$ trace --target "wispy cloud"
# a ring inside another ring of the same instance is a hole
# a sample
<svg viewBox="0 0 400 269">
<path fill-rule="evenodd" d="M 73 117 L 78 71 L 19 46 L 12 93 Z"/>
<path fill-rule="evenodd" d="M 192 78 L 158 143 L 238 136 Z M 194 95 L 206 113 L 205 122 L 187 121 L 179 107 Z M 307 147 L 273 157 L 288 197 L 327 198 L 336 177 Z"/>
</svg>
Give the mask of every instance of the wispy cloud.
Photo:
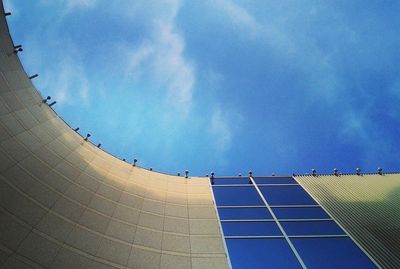
<svg viewBox="0 0 400 269">
<path fill-rule="evenodd" d="M 87 103 L 89 99 L 89 84 L 88 80 L 84 74 L 83 67 L 73 62 L 68 59 L 63 59 L 63 61 L 57 64 L 56 68 L 59 72 L 50 74 L 46 77 L 51 77 L 51 79 L 44 89 L 48 92 L 54 92 L 56 100 L 61 104 L 69 104 L 79 102 Z"/>
<path fill-rule="evenodd" d="M 400 85 L 398 72 L 394 68 L 398 56 L 398 21 L 392 13 L 384 13 L 385 6 L 378 14 L 370 4 L 348 3 L 333 4 L 262 1 L 252 6 L 247 1 L 225 0 L 214 0 L 183 3 L 179 0 L 146 1 L 50 0 L 26 1 L 4 0 L 7 8 L 14 14 L 19 11 L 19 17 L 10 20 L 23 35 L 18 35 L 18 43 L 24 44 L 24 52 L 19 54 L 29 74 L 40 73 L 40 78 L 33 80 L 39 89 L 60 103 L 56 108 L 74 120 L 86 112 L 97 116 L 85 118 L 79 126 L 91 124 L 101 126 L 96 132 L 111 136 L 103 143 L 115 146 L 132 143 L 135 149 L 158 157 L 160 162 L 168 163 L 173 157 L 186 163 L 182 148 L 199 159 L 192 159 L 193 166 L 209 165 L 228 166 L 239 160 L 241 164 L 254 162 L 261 168 L 270 161 L 281 168 L 306 161 L 330 163 L 334 152 L 348 156 L 344 162 L 369 158 L 371 163 L 380 156 L 384 159 L 395 159 L 398 149 Z M 103 104 L 87 110 L 78 100 L 89 103 L 96 98 Z M 120 130 L 126 137 L 120 141 L 112 134 Z M 330 150 L 315 152 L 328 141 Z M 359 16 L 355 16 L 350 10 L 360 10 Z M 112 128 L 113 132 L 105 132 L 105 125 Z"/>
<path fill-rule="evenodd" d="M 258 34 L 263 31 L 262 25 L 258 23 L 256 19 L 245 9 L 232 1 L 228 0 L 218 0 L 213 3 L 229 17 L 231 23 L 242 30 L 246 30 L 246 31 L 250 30 L 254 34 Z"/>
<path fill-rule="evenodd" d="M 69 56 L 61 55 L 55 56 L 59 59 L 52 62 L 50 68 L 39 68 L 45 71 L 38 82 L 39 88 L 45 92 L 52 95 L 53 99 L 57 101 L 60 105 L 73 104 L 78 101 L 84 104 L 89 104 L 90 84 L 86 74 L 85 68 L 81 60 L 78 50 L 73 48 L 73 44 L 68 46 Z"/>
<path fill-rule="evenodd" d="M 195 81 L 195 77 L 193 68 L 185 58 L 183 55 L 185 44 L 181 35 L 174 31 L 174 26 L 172 22 L 167 23 L 163 22 L 159 22 L 156 31 L 159 38 L 157 44 L 157 53 L 154 64 L 155 70 L 159 75 L 163 76 L 168 88 L 168 100 L 172 103 L 189 108 L 191 104 L 193 91 L 193 86 Z"/>
<path fill-rule="evenodd" d="M 342 123 L 342 129 L 339 133 L 344 137 L 351 138 L 352 140 L 355 138 L 359 141 L 369 140 L 369 137 L 367 131 L 367 118 L 360 113 L 357 113 L 351 109 L 345 111 L 345 113 L 342 112 L 344 117 L 344 119 Z"/>
<path fill-rule="evenodd" d="M 151 7 L 155 9 L 162 9 L 165 11 L 155 10 L 153 19 L 151 17 L 150 28 L 143 39 L 141 45 L 135 47 L 130 44 L 125 44 L 125 48 L 124 52 L 129 56 L 127 60 L 127 69 L 136 77 L 145 70 L 158 84 L 158 88 L 165 89 L 166 99 L 169 104 L 181 110 L 186 115 L 190 110 L 196 77 L 194 67 L 184 55 L 185 47 L 185 42 L 184 37 L 176 30 L 175 18 L 180 8 L 180 1 L 167 1 L 169 8 L 163 9 L 164 5 L 156 6 Z"/>
<path fill-rule="evenodd" d="M 219 156 L 227 152 L 232 146 L 234 139 L 235 135 L 238 130 L 238 126 L 240 126 L 243 120 L 243 117 L 238 111 L 230 109 L 226 105 L 223 110 L 220 105 L 214 103 L 214 108 L 210 116 L 210 125 L 208 129 L 209 132 L 213 138 L 214 143 L 214 147 Z"/>
<path fill-rule="evenodd" d="M 97 2 L 97 0 L 67 0 L 66 3 L 66 7 L 67 9 L 80 8 L 91 8 L 95 6 Z"/>
<path fill-rule="evenodd" d="M 394 156 L 398 150 L 397 140 L 398 126 L 391 124 L 397 120 L 396 115 L 398 116 L 400 109 L 392 107 L 394 103 L 388 102 L 383 112 L 376 104 L 374 98 L 370 98 L 361 106 L 348 106 L 343 109 L 338 116 L 342 118 L 338 131 L 338 137 L 341 142 L 349 143 L 354 146 L 357 146 L 360 154 L 359 165 L 370 168 L 374 166 L 379 166 L 384 162 L 389 163 L 398 161 L 395 159 L 388 159 L 388 156 Z M 377 113 L 381 115 L 377 118 Z M 397 110 L 397 113 L 391 113 Z"/>
<path fill-rule="evenodd" d="M 216 109 L 213 113 L 211 117 L 210 128 L 210 132 L 215 136 L 217 149 L 219 152 L 223 152 L 229 149 L 231 145 L 232 141 L 232 132 L 231 127 L 229 123 L 226 118 L 226 115 L 223 115 L 222 111 L 220 109 Z"/>
<path fill-rule="evenodd" d="M 255 39 L 260 39 L 269 44 L 274 46 L 275 49 L 281 49 L 287 52 L 293 51 L 294 49 L 291 39 L 282 31 L 275 25 L 271 24 L 265 24 L 261 23 L 250 13 L 243 7 L 231 0 L 217 0 L 212 2 L 218 9 L 222 11 L 222 15 L 224 15 L 228 17 L 231 24 L 240 31 L 247 34 L 250 34 L 251 37 Z"/>
<path fill-rule="evenodd" d="M 136 48 L 132 50 L 133 49 L 126 49 L 127 58 L 128 62 L 127 66 L 127 70 L 130 74 L 134 74 L 142 72 L 140 67 L 145 63 L 143 62 L 148 61 L 148 59 L 154 51 L 153 47 L 149 44 L 146 43 L 148 42 L 144 42 L 143 44 Z"/>
</svg>

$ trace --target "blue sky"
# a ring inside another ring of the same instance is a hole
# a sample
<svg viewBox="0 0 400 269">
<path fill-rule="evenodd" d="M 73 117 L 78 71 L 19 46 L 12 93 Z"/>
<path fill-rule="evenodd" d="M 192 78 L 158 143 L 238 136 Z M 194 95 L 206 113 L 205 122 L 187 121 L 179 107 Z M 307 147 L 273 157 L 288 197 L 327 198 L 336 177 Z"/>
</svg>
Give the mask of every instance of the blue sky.
<svg viewBox="0 0 400 269">
<path fill-rule="evenodd" d="M 79 126 L 83 135 L 90 131 L 93 144 L 102 143 L 104 149 L 131 162 L 136 157 L 140 165 L 173 174 L 187 169 L 196 176 L 214 171 L 219 175 L 245 174 L 250 168 L 256 174 L 278 174 L 307 173 L 313 168 L 329 174 L 335 166 L 342 172 L 354 172 L 357 166 L 367 172 L 374 172 L 379 165 L 387 171 L 399 170 L 400 134 L 400 36 L 399 1 L 236 1 L 229 0 L 195 1 L 168 0 L 162 1 L 42 0 L 35 1 L 5 0 L 6 10 L 13 13 L 8 19 L 14 42 L 23 44 L 25 50 L 19 54 L 28 74 L 40 73 L 34 82 L 43 96 L 50 95 L 58 102 L 54 109 L 73 127 Z"/>
</svg>

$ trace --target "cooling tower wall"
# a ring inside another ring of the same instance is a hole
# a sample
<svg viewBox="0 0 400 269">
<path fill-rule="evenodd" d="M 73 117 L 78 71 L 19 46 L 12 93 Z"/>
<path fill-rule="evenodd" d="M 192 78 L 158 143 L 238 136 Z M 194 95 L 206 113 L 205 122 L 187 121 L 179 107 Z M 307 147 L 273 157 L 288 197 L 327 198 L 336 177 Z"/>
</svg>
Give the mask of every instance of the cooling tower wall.
<svg viewBox="0 0 400 269">
<path fill-rule="evenodd" d="M 228 264 L 212 198 L 208 179 L 176 177 L 153 172 L 133 166 L 112 156 L 86 141 L 59 118 L 49 106 L 45 104 L 23 69 L 14 48 L 3 13 L 0 17 L 0 204 L 0 267 L 5 268 L 145 268 L 227 268 Z"/>
</svg>

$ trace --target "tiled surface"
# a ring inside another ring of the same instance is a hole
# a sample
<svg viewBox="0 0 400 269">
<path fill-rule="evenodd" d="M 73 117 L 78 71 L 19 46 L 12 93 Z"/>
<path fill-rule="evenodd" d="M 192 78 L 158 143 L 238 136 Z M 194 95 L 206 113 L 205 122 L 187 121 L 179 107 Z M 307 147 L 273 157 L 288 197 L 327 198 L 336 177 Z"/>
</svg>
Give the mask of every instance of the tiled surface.
<svg viewBox="0 0 400 269">
<path fill-rule="evenodd" d="M 128 261 L 128 267 L 130 268 L 145 269 L 156 269 L 160 268 L 161 262 L 161 253 L 152 251 L 148 251 L 141 249 L 137 248 L 133 248 L 131 252 L 130 257 Z"/>
<path fill-rule="evenodd" d="M 13 50 L 4 15 L 0 19 L 0 202 L 0 267 L 5 268 L 220 268 L 228 268 L 208 180 L 204 178 L 194 178 L 188 179 L 156 173 L 132 166 L 113 157 L 87 142 L 70 128 L 45 104 L 27 76 Z"/>
</svg>

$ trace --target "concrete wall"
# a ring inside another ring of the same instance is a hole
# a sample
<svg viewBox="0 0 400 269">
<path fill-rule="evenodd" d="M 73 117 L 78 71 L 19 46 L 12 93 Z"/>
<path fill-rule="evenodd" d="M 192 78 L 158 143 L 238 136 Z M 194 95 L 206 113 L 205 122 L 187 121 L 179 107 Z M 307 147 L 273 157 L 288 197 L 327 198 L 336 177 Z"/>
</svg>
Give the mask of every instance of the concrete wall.
<svg viewBox="0 0 400 269">
<path fill-rule="evenodd" d="M 297 181 L 315 198 L 317 202 L 323 206 L 345 229 L 374 259 L 383 268 L 400 268 L 400 174 L 375 174 L 358 176 L 357 175 L 325 176 L 304 176 L 296 177 Z"/>
<path fill-rule="evenodd" d="M 0 17 L 0 268 L 174 268 L 228 268 L 227 260 L 208 181 L 204 178 L 185 178 L 165 175 L 134 167 L 113 157 L 87 142 L 64 123 L 43 101 L 24 71 L 14 49 L 3 13 Z"/>
</svg>

